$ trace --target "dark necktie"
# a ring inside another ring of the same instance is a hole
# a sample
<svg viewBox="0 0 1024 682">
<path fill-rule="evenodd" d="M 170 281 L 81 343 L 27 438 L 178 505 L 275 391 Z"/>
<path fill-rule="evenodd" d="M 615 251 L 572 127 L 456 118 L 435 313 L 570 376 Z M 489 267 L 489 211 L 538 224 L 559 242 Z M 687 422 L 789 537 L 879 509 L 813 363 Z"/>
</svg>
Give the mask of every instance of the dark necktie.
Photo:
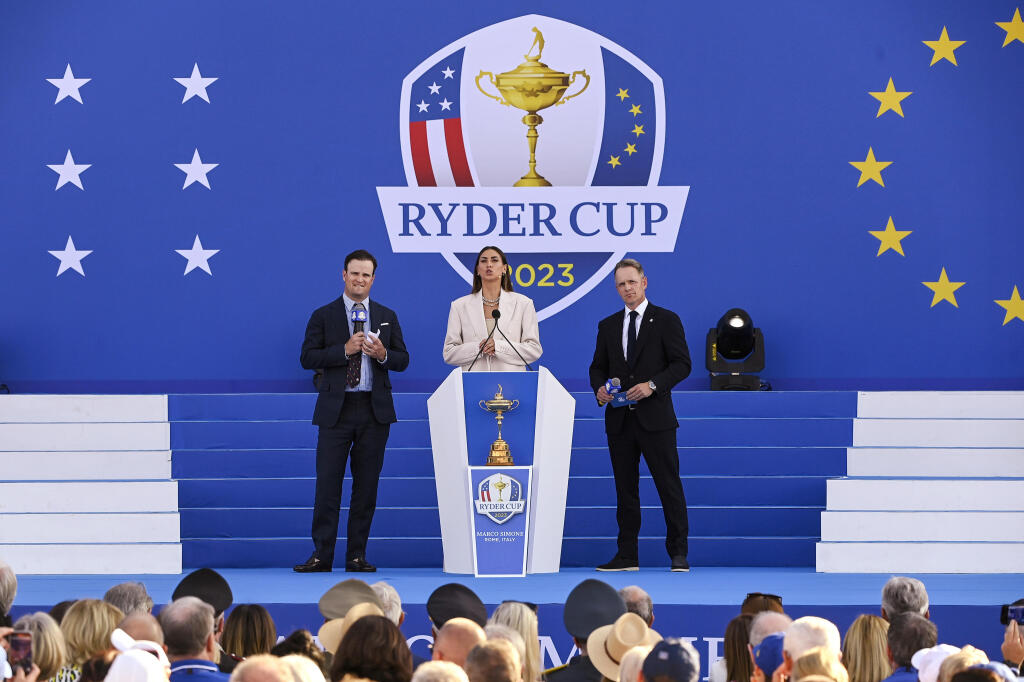
<svg viewBox="0 0 1024 682">
<path fill-rule="evenodd" d="M 639 313 L 634 310 L 629 313 L 630 319 L 627 331 L 627 348 L 626 359 L 628 364 L 632 366 L 635 362 L 636 344 L 636 338 L 637 334 L 636 323 Z"/>
<path fill-rule="evenodd" d="M 360 383 L 361 379 L 361 373 L 362 355 L 361 351 L 357 351 L 356 353 L 349 357 L 348 361 L 346 378 L 348 387 L 353 388 L 357 387 Z M 364 310 L 365 308 L 362 303 L 355 303 L 352 310 Z"/>
</svg>

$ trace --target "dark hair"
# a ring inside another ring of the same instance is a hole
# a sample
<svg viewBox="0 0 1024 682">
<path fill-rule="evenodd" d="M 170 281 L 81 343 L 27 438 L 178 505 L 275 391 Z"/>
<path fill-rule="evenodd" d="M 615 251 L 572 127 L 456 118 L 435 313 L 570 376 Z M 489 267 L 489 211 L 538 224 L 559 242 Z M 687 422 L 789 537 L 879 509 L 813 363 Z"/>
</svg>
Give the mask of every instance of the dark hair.
<svg viewBox="0 0 1024 682">
<path fill-rule="evenodd" d="M 890 620 L 890 625 L 887 635 L 887 641 L 893 661 L 898 666 L 910 666 L 912 656 L 919 650 L 935 646 L 937 642 L 937 628 L 933 623 L 919 614 L 911 612 L 894 614 Z"/>
<path fill-rule="evenodd" d="M 282 657 L 289 655 L 300 655 L 311 659 L 324 672 L 326 658 L 324 654 L 316 645 L 311 632 L 304 629 L 295 631 L 272 648 L 270 653 L 275 656 Z"/>
<path fill-rule="evenodd" d="M 747 594 L 741 605 L 741 613 L 755 615 L 764 611 L 771 611 L 779 613 L 784 613 L 781 596 L 772 594 L 756 592 L 752 592 Z"/>
<path fill-rule="evenodd" d="M 347 270 L 349 262 L 353 260 L 368 261 L 372 262 L 373 266 L 373 273 L 374 275 L 377 267 L 377 261 L 371 253 L 363 249 L 359 249 L 350 253 L 345 257 L 344 266 L 344 270 Z"/>
<path fill-rule="evenodd" d="M 114 660 L 121 653 L 115 649 L 110 649 L 105 651 L 101 652 L 90 658 L 81 664 L 81 674 L 78 682 L 101 682 L 105 679 Z"/>
<path fill-rule="evenodd" d="M 997 673 L 991 669 L 976 667 L 972 667 L 955 673 L 951 679 L 951 682 L 1004 682 L 1003 678 Z"/>
<path fill-rule="evenodd" d="M 66 600 L 58 603 L 52 607 L 48 613 L 59 625 L 67 611 L 77 600 Z"/>
<path fill-rule="evenodd" d="M 239 604 L 232 610 L 225 623 L 221 641 L 223 649 L 229 654 L 242 658 L 258 654 L 269 654 L 277 639 L 275 624 L 267 610 L 259 604 Z"/>
<path fill-rule="evenodd" d="M 505 253 L 499 248 L 495 246 L 484 246 L 478 253 L 474 262 L 473 273 L 473 283 L 471 293 L 478 293 L 482 288 L 482 280 L 477 271 L 477 266 L 481 257 L 485 251 L 492 250 L 498 253 L 505 268 L 502 275 L 501 284 L 502 290 L 511 292 L 514 291 L 512 279 L 509 273 L 509 264 Z"/>
<path fill-rule="evenodd" d="M 724 654 L 727 671 L 727 681 L 732 682 L 748 682 L 753 673 L 751 658 L 748 649 L 750 626 L 753 619 L 753 615 L 746 613 L 733 618 L 726 627 L 724 641 Z"/>
<path fill-rule="evenodd" d="M 347 674 L 380 682 L 410 682 L 412 675 L 412 655 L 401 632 L 395 624 L 385 617 L 373 615 L 359 618 L 345 633 L 336 651 L 330 673 L 330 680 L 337 682 Z"/>
</svg>

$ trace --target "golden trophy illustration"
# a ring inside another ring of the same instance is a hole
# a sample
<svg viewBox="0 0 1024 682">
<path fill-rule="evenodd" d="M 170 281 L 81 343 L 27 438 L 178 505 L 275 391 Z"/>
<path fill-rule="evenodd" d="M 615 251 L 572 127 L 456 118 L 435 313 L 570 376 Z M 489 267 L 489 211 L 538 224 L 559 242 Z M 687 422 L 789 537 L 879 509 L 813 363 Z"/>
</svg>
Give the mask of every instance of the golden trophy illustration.
<svg viewBox="0 0 1024 682">
<path fill-rule="evenodd" d="M 506 399 L 503 395 L 501 385 L 498 385 L 498 390 L 492 399 L 479 401 L 480 408 L 496 414 L 498 429 L 498 438 L 492 443 L 486 463 L 487 466 L 512 466 L 513 462 L 508 443 L 502 439 L 501 429 L 505 413 L 517 409 L 520 403 L 519 401 Z M 499 487 L 499 496 L 501 491 Z"/>
<path fill-rule="evenodd" d="M 504 501 L 502 497 L 503 491 L 509 484 L 503 481 L 499 475 L 498 481 L 494 484 L 494 488 L 498 490 L 498 502 L 502 502 Z"/>
<path fill-rule="evenodd" d="M 584 92 L 589 85 L 590 77 L 583 69 L 569 74 L 557 71 L 540 62 L 544 41 L 541 31 L 534 26 L 535 39 L 525 57 L 526 61 L 510 71 L 496 75 L 482 70 L 475 81 L 478 88 L 483 94 L 506 106 L 513 106 L 528 113 L 521 120 L 528 128 L 527 137 L 529 149 L 529 171 L 513 185 L 519 187 L 542 187 L 551 186 L 550 182 L 536 172 L 536 150 L 538 134 L 536 127 L 544 121 L 537 112 L 552 106 L 560 105 Z M 575 81 L 578 75 L 586 79 L 581 89 L 570 96 L 562 96 Z M 496 96 L 484 90 L 479 82 L 486 76 L 503 97 Z M 537 55 L 531 56 L 534 46 L 537 46 Z"/>
</svg>

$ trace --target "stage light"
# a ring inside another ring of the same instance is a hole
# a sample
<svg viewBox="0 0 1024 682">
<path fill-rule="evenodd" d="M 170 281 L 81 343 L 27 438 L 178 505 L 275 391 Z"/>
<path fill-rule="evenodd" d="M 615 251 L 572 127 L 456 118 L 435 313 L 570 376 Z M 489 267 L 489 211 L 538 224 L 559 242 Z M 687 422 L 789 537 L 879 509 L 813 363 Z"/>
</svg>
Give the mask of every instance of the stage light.
<svg viewBox="0 0 1024 682">
<path fill-rule="evenodd" d="M 761 330 L 754 327 L 750 317 L 743 309 L 733 308 L 726 312 L 718 322 L 717 327 L 709 329 L 706 342 L 706 367 L 710 374 L 710 390 L 759 390 L 766 386 L 755 373 L 764 370 L 764 340 Z"/>
</svg>

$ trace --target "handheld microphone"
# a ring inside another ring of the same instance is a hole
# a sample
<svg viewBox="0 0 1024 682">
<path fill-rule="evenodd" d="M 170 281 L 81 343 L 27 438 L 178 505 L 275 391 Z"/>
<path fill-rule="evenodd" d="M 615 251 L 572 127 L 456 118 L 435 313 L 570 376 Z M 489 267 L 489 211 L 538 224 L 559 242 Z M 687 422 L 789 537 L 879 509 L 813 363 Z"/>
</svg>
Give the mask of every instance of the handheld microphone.
<svg viewBox="0 0 1024 682">
<path fill-rule="evenodd" d="M 515 346 L 498 326 L 498 320 L 501 316 L 499 310 L 496 309 L 492 311 L 491 315 L 495 322 L 495 328 L 512 348 L 513 350 L 528 370 L 535 371 L 519 352 Z"/>
<path fill-rule="evenodd" d="M 475 363 L 483 352 L 483 345 L 486 344 L 486 341 L 490 340 L 497 328 L 497 320 L 500 316 L 500 312 L 496 309 L 492 311 L 492 318 L 495 319 L 495 326 L 488 334 L 473 361 L 470 366 L 466 371 L 471 371 Z"/>
<path fill-rule="evenodd" d="M 606 392 L 612 395 L 616 394 L 621 392 L 621 382 L 619 378 L 610 378 L 605 385 Z"/>
<path fill-rule="evenodd" d="M 350 318 L 353 324 L 353 334 L 364 332 L 364 326 L 368 320 L 368 315 L 366 310 L 353 308 Z"/>
</svg>

